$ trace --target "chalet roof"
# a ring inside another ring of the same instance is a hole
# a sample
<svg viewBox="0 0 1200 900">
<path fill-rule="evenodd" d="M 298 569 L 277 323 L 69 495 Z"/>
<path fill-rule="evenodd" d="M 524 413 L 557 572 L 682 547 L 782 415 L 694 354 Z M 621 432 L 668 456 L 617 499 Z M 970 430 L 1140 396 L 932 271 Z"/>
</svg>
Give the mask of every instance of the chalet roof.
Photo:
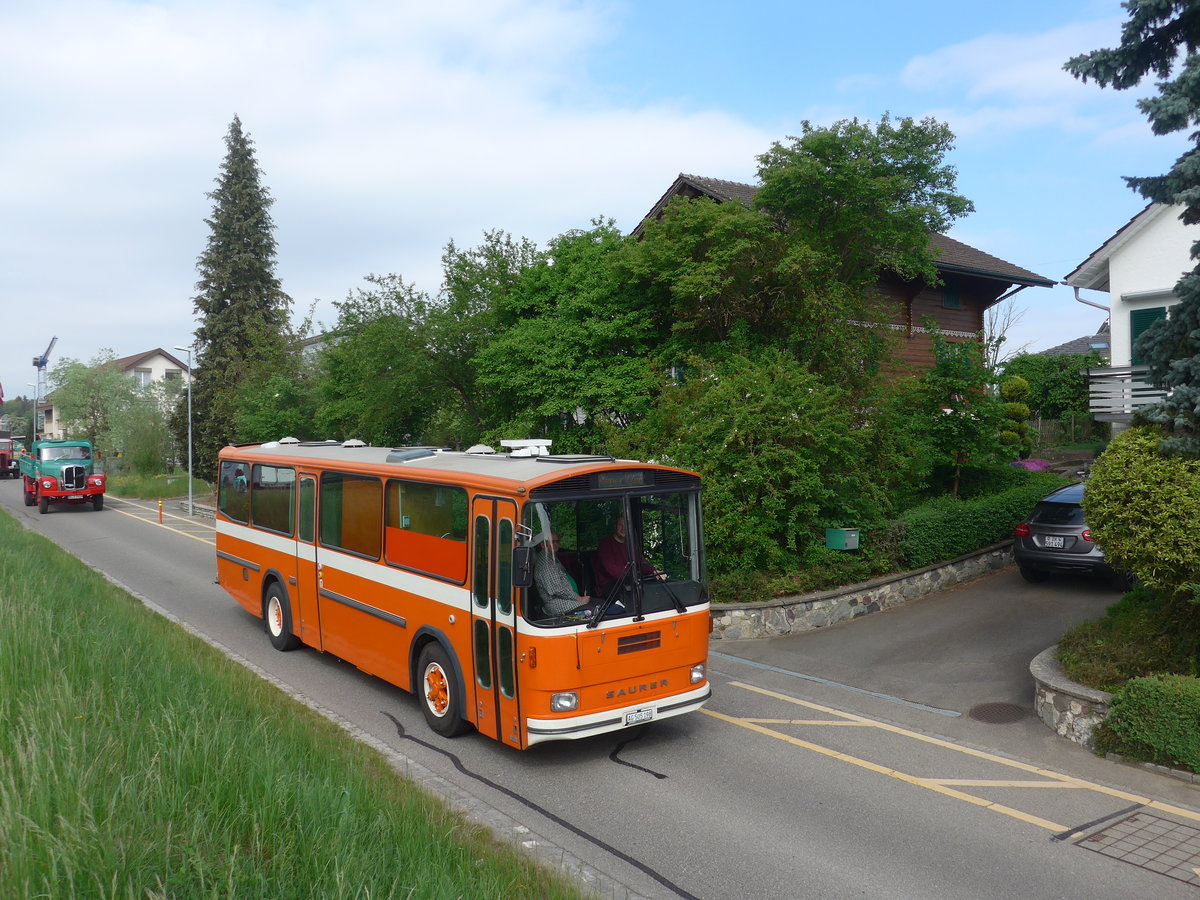
<svg viewBox="0 0 1200 900">
<path fill-rule="evenodd" d="M 1086 354 L 1093 351 L 1099 351 L 1106 359 L 1110 358 L 1111 348 L 1111 340 L 1109 330 L 1109 322 L 1107 318 L 1095 334 L 1076 338 L 1072 340 L 1040 352 L 1039 355 L 1050 356 L 1058 356 L 1074 354 Z"/>
<path fill-rule="evenodd" d="M 156 356 L 162 356 L 184 371 L 188 371 L 188 366 L 170 353 L 159 347 L 151 350 L 114 360 L 112 364 L 123 371 L 127 371 L 136 368 L 139 364 Z"/>
<path fill-rule="evenodd" d="M 1127 243 L 1150 224 L 1170 209 L 1169 205 L 1152 202 L 1134 216 L 1064 278 L 1067 285 L 1080 288 L 1104 291 L 1109 290 L 1109 261 L 1115 251 Z"/>
<path fill-rule="evenodd" d="M 940 271 L 964 274 L 1028 286 L 1054 286 L 1055 281 L 989 254 L 942 234 L 931 234 L 930 243 L 938 254 L 935 264 Z M 689 197 L 708 196 L 720 202 L 735 201 L 749 208 L 758 189 L 753 185 L 681 173 L 669 189 L 665 192 L 633 231 L 633 235 L 642 235 L 646 220 L 657 219 L 676 196 Z"/>
</svg>

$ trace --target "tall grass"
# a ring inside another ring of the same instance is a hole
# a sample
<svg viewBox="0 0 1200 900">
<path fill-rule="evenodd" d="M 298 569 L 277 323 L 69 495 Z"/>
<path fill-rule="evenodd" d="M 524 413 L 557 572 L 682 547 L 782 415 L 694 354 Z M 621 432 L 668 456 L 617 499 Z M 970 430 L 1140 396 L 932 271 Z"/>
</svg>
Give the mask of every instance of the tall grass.
<svg viewBox="0 0 1200 900">
<path fill-rule="evenodd" d="M 131 472 L 123 472 L 109 473 L 106 489 L 110 493 L 120 497 L 136 499 L 150 499 L 188 497 L 188 474 L 182 471 L 175 474 L 141 475 Z M 213 493 L 213 486 L 198 478 L 192 478 L 192 494 L 196 497 Z"/>
<path fill-rule="evenodd" d="M 336 898 L 577 897 L 574 889 L 399 777 L 384 758 L 165 620 L 39 536 L 26 532 L 8 515 L 0 515 L 0 896 L 17 898 Z"/>
</svg>

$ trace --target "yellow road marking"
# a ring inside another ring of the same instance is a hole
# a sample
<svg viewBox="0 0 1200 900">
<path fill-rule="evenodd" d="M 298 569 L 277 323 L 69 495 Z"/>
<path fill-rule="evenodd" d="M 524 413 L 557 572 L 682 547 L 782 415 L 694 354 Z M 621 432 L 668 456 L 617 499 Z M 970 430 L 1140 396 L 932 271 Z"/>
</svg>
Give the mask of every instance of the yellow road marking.
<svg viewBox="0 0 1200 900">
<path fill-rule="evenodd" d="M 1014 809 L 943 786 L 933 782 L 816 744 L 776 732 L 748 721 L 730 716 L 705 708 L 700 711 L 707 715 L 837 760 L 923 788 L 1033 824 L 1056 833 L 1067 831 L 1066 827 Z"/>
<path fill-rule="evenodd" d="M 1024 788 L 1053 789 L 1087 789 L 1086 785 L 1049 781 L 988 780 L 984 779 L 924 779 L 930 782 L 948 786 L 950 785 L 964 787 L 972 786 L 981 787 Z"/>
<path fill-rule="evenodd" d="M 746 721 L 764 725 L 774 724 L 779 725 L 806 725 L 852 727 L 873 727 L 867 722 L 819 720 L 758 718 L 745 718 Z"/>
<path fill-rule="evenodd" d="M 836 717 L 851 723 L 867 726 L 1049 779 L 1042 786 L 1049 788 L 1073 788 L 1084 789 L 1194 821 L 1200 822 L 1200 813 L 1142 796 L 1028 764 L 924 734 L 755 686 L 735 681 L 731 685 L 778 700 Z M 969 781 L 916 778 L 806 741 L 775 732 L 755 724 L 755 719 L 737 719 L 703 708 L 704 713 L 740 726 L 864 768 L 979 805 L 1052 830 L 1065 831 L 1064 827 L 951 789 L 945 785 L 972 786 Z M 1003 782 L 983 782 L 974 786 L 1036 787 L 1034 782 Z"/>
<path fill-rule="evenodd" d="M 145 523 L 154 525 L 180 535 L 186 537 L 211 545 L 215 545 L 215 537 L 211 539 L 195 535 L 189 533 L 165 524 L 161 524 L 151 518 L 139 515 L 116 508 L 111 505 L 107 508 L 111 511 Z M 144 511 L 148 511 L 141 507 L 135 506 L 135 508 Z"/>
</svg>

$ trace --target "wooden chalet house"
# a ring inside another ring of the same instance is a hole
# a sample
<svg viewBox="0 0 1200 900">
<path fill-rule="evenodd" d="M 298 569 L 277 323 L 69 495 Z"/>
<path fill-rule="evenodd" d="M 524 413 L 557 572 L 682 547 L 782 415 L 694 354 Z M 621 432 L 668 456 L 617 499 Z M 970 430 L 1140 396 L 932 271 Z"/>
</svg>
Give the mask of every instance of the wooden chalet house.
<svg viewBox="0 0 1200 900">
<path fill-rule="evenodd" d="M 935 265 L 944 283 L 935 287 L 922 282 L 907 281 L 895 276 L 882 278 L 879 288 L 890 314 L 884 321 L 870 324 L 888 328 L 904 335 L 892 364 L 895 371 L 920 371 L 933 368 L 933 339 L 922 323 L 927 319 L 934 320 L 946 340 L 964 340 L 975 338 L 983 329 L 986 309 L 1029 287 L 1053 287 L 1055 281 L 1010 263 L 942 234 L 930 234 L 930 244 L 938 254 Z M 645 221 L 659 219 L 670 202 L 678 198 L 708 197 L 717 202 L 735 202 L 750 207 L 757 190 L 755 186 L 731 181 L 681 174 L 632 232 L 636 236 L 643 234 Z"/>
</svg>

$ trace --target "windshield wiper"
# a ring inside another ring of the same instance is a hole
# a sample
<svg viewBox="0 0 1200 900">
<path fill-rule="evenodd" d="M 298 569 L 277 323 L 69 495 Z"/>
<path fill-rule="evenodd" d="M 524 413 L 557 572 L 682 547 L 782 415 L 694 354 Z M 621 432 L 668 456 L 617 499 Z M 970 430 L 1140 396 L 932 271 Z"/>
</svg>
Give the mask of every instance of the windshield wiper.
<svg viewBox="0 0 1200 900">
<path fill-rule="evenodd" d="M 595 628 L 616 600 L 621 589 L 633 572 L 633 562 L 628 562 L 624 571 L 620 577 L 613 582 L 604 598 L 593 613 L 587 625 L 589 629 Z M 637 591 L 636 580 L 634 580 L 634 591 Z"/>
</svg>

